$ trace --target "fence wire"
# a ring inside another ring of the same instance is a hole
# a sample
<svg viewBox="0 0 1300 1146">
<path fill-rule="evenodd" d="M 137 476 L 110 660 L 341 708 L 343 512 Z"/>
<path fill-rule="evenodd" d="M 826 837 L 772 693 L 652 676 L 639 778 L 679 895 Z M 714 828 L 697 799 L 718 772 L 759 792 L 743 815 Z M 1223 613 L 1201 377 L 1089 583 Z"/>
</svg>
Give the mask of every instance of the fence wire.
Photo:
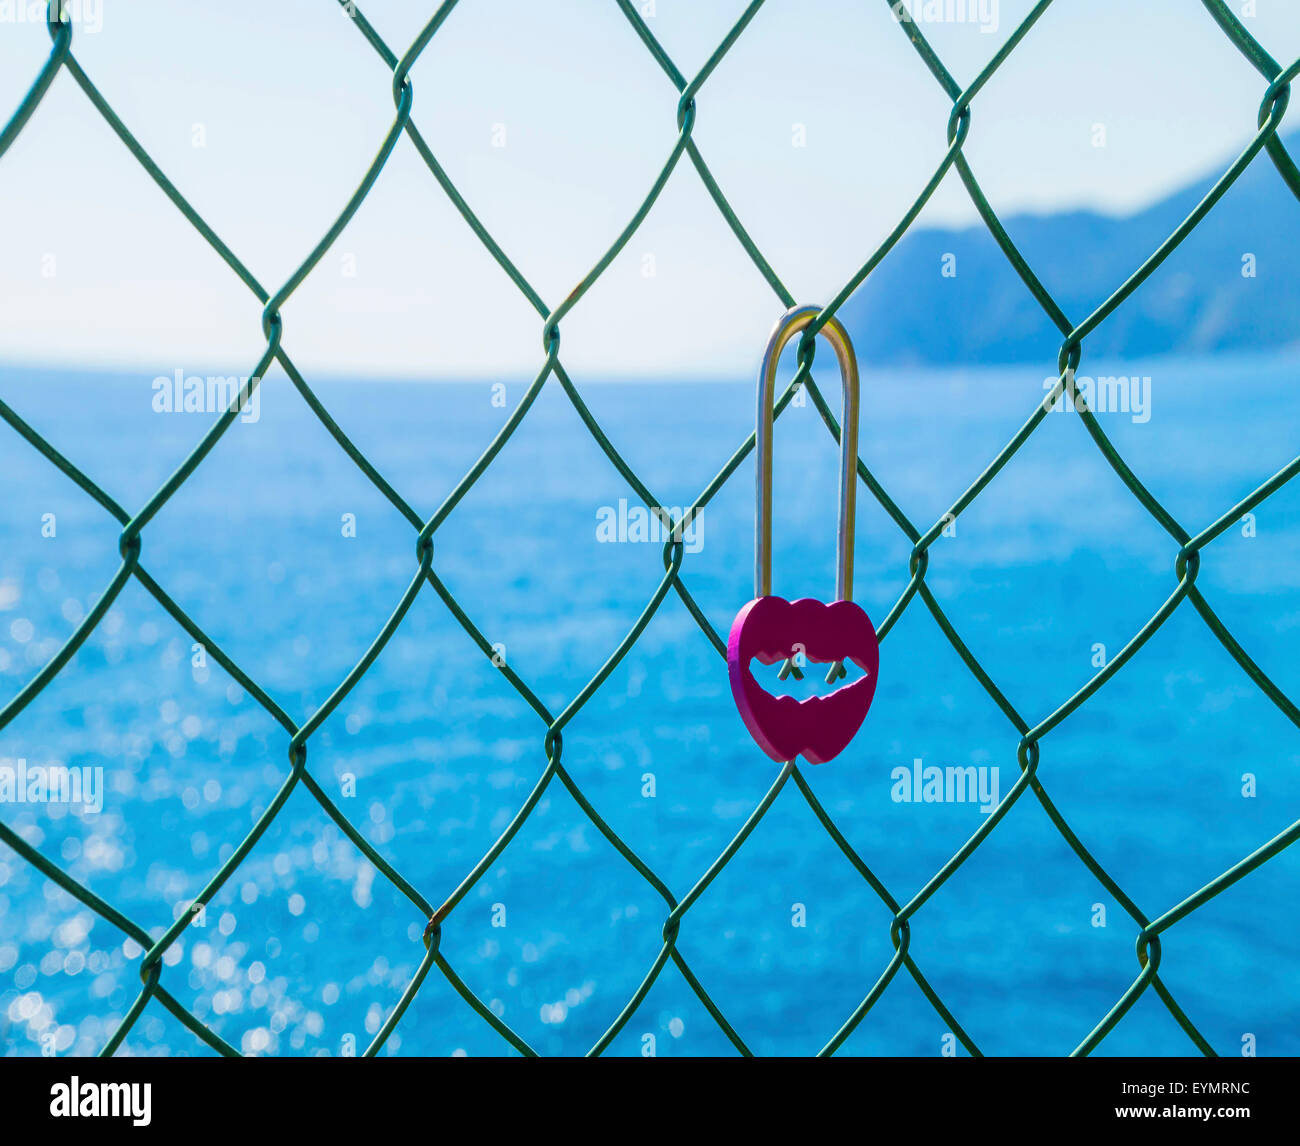
<svg viewBox="0 0 1300 1146">
<path fill-rule="evenodd" d="M 263 286 L 155 163 L 83 70 L 72 51 L 73 23 L 54 0 L 46 18 L 53 49 L 18 108 L 0 131 L 0 158 L 24 129 L 60 71 L 67 73 L 169 200 L 261 302 L 265 350 L 249 377 L 257 381 L 275 362 L 347 456 L 409 522 L 416 535 L 411 583 L 362 658 L 310 718 L 300 725 L 227 655 L 149 573 L 142 562 L 144 528 L 206 458 L 241 411 L 238 397 L 146 505 L 131 513 L 2 401 L 0 417 L 119 523 L 121 564 L 105 591 L 53 658 L 0 711 L 0 729 L 7 727 L 70 661 L 133 577 L 282 726 L 288 737 L 289 774 L 263 814 L 194 900 L 194 911 L 207 905 L 243 862 L 299 784 L 419 912 L 427 952 L 364 1055 L 380 1051 L 435 966 L 474 1012 L 520 1054 L 535 1055 L 534 1048 L 471 991 L 440 951 L 440 939 L 456 908 L 512 840 L 556 779 L 594 825 L 667 905 L 660 950 L 636 990 L 588 1054 L 602 1054 L 631 1019 L 670 960 L 739 1053 L 752 1053 L 689 966 L 677 940 L 685 916 L 791 783 L 831 838 L 891 913 L 892 956 L 862 1000 L 818 1053 L 830 1056 L 854 1031 L 903 969 L 968 1053 L 980 1056 L 979 1045 L 930 985 L 910 951 L 912 919 L 977 849 L 1027 791 L 1038 801 L 1071 850 L 1137 925 L 1137 976 L 1071 1055 L 1089 1055 L 1150 988 L 1201 1053 L 1216 1053 L 1160 977 L 1162 934 L 1300 838 L 1300 820 L 1181 901 L 1151 919 L 1108 873 L 1056 809 L 1040 777 L 1040 742 L 1122 669 L 1179 607 L 1189 603 L 1244 672 L 1293 724 L 1300 728 L 1300 710 L 1247 654 L 1196 586 L 1201 551 L 1300 472 L 1300 456 L 1210 523 L 1191 534 L 1142 484 L 1107 437 L 1074 382 L 1085 339 L 1119 308 L 1193 231 L 1260 152 L 1266 152 L 1286 185 L 1300 199 L 1300 172 L 1278 136 L 1300 60 L 1284 68 L 1254 39 L 1223 0 L 1200 0 L 1205 10 L 1266 82 L 1253 139 L 1183 222 L 1106 301 L 1077 323 L 1066 315 L 1022 256 L 982 190 L 964 154 L 975 98 L 1053 3 L 1039 0 L 979 74 L 965 87 L 949 72 L 914 21 L 898 21 L 912 48 L 951 101 L 945 156 L 906 213 L 805 332 L 798 347 L 798 369 L 776 404 L 778 416 L 802 385 L 837 443 L 840 427 L 811 376 L 817 333 L 897 244 L 950 171 L 954 169 L 1003 254 L 1061 334 L 1055 387 L 950 509 L 924 531 L 911 522 L 860 458 L 856 470 L 863 483 L 912 544 L 907 585 L 877 631 L 883 642 L 911 603 L 918 599 L 1017 735 L 1018 779 L 977 831 L 911 898 L 901 903 L 843 836 L 793 761 L 786 763 L 733 840 L 680 900 L 602 818 L 563 766 L 563 731 L 628 653 L 669 594 L 675 592 L 721 659 L 726 641 L 708 622 L 686 586 L 683 542 L 665 544 L 662 580 L 631 629 L 584 688 L 558 714 L 551 711 L 494 649 L 437 574 L 433 537 L 521 424 L 547 381 L 557 382 L 614 468 L 646 505 L 661 505 L 607 438 L 560 361 L 561 324 L 634 235 L 685 156 L 743 248 L 785 309 L 796 302 L 734 212 L 692 136 L 708 79 L 766 3 L 752 0 L 698 73 L 688 79 L 660 44 L 631 0 L 613 0 L 676 92 L 677 140 L 649 191 L 605 254 L 557 308 L 545 302 L 463 199 L 412 118 L 414 91 L 408 73 L 460 2 L 445 0 L 400 57 L 388 46 L 352 0 L 336 0 L 391 74 L 395 117 L 368 169 L 332 225 L 287 281 L 272 292 Z M 543 363 L 523 398 L 490 445 L 430 518 L 422 516 L 384 478 L 322 405 L 284 347 L 281 308 L 322 259 L 364 201 L 403 135 L 491 256 L 542 318 Z M 1173 541 L 1175 586 L 1169 597 L 1114 658 L 1056 710 L 1031 722 L 1014 707 L 960 636 L 925 581 L 930 547 L 1017 454 L 1057 401 L 1072 401 L 1100 454 Z M 379 656 L 426 585 L 541 719 L 546 765 L 514 818 L 479 862 L 436 907 L 366 840 L 322 789 L 308 768 L 308 742 Z M 0 838 L 35 868 L 142 947 L 141 991 L 100 1053 L 112 1056 L 154 999 L 214 1051 L 234 1057 L 239 1051 L 184 1007 L 162 982 L 163 957 L 192 920 L 183 913 L 156 939 L 0 822 Z M 753 434 L 736 449 L 682 517 L 689 520 L 712 500 L 754 449 Z"/>
</svg>

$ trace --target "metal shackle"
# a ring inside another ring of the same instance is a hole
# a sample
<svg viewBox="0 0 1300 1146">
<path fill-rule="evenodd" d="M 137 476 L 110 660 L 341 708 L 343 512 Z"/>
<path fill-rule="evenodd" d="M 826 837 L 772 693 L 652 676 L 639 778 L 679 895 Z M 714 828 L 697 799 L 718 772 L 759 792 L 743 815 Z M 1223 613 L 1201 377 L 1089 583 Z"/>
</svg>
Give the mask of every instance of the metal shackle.
<svg viewBox="0 0 1300 1146">
<path fill-rule="evenodd" d="M 771 596 L 771 523 L 773 486 L 772 461 L 775 378 L 780 354 L 791 338 L 809 326 L 822 310 L 816 305 L 793 307 L 775 323 L 763 358 L 758 386 L 756 445 L 755 597 Z M 859 376 L 856 358 L 848 333 L 837 318 L 831 317 L 819 331 L 832 344 L 839 362 L 843 392 L 838 538 L 837 600 L 852 600 L 859 415 Z"/>
</svg>

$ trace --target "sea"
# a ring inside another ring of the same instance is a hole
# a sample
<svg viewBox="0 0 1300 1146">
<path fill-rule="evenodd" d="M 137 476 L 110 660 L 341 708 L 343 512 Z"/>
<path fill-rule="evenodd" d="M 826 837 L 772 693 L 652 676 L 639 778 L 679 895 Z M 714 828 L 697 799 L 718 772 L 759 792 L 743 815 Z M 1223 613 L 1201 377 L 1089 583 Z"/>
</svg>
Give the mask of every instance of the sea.
<svg viewBox="0 0 1300 1146">
<path fill-rule="evenodd" d="M 506 829 L 546 770 L 546 724 L 501 671 L 508 664 L 554 716 L 566 710 L 635 628 L 664 578 L 664 546 L 629 485 L 552 378 L 497 457 L 435 532 L 434 571 L 490 644 L 487 657 L 428 583 L 373 664 L 307 742 L 307 769 L 356 829 L 434 907 L 452 895 Z M 58 803 L 10 785 L 0 817 L 32 847 L 156 938 L 181 916 L 273 799 L 289 772 L 288 733 L 132 578 L 72 660 L 0 733 L 0 770 L 64 769 L 89 777 L 97 799 Z M 143 532 L 140 563 L 215 644 L 300 724 L 328 700 L 371 646 L 417 574 L 416 529 L 359 470 L 279 372 Z M 1041 740 L 1037 779 L 1072 831 L 1148 921 L 1171 910 L 1300 820 L 1300 734 L 1185 601 L 1125 666 Z M 944 618 L 1028 726 L 1044 720 L 1104 669 L 1176 590 L 1178 544 L 1129 491 L 1074 411 L 1057 409 L 931 547 L 925 582 Z M 1025 791 L 971 855 L 910 915 L 909 953 L 955 1023 L 901 969 L 837 1053 L 919 1057 L 969 1053 L 955 1026 L 985 1055 L 1065 1055 L 1085 1041 L 1139 974 L 1138 923 L 1074 853 L 1033 793 Z M 166 953 L 160 980 L 185 1008 L 241 1053 L 272 1055 L 361 1055 L 421 965 L 426 916 L 360 852 L 300 783 L 237 870 Z M 670 908 L 554 778 L 521 828 L 442 922 L 440 955 L 487 1009 L 541 1055 L 583 1055 L 601 1040 L 658 959 Z M 672 590 L 637 639 L 563 727 L 561 765 L 599 815 L 680 902 L 729 846 L 783 770 L 752 742 L 733 704 L 723 655 Z M 743 844 L 681 917 L 676 949 L 748 1049 L 760 1055 L 812 1055 L 838 1032 L 892 961 L 891 911 L 789 780 Z M 850 747 L 825 765 L 798 765 L 812 792 L 882 888 L 901 906 L 923 890 L 1015 785 L 1019 736 L 917 594 L 884 637 L 874 704 Z M 1296 354 L 1097 363 L 1101 428 L 1151 494 L 1193 536 L 1225 515 L 1297 455 Z M 1159 977 L 1218 1054 L 1300 1054 L 1300 847 L 1288 848 L 1162 932 Z M 110 1038 L 140 991 L 141 946 L 0 845 L 0 1055 L 92 1055 Z M 0 706 L 8 704 L 68 640 L 119 570 L 119 523 L 10 427 L 0 424 Z M 1045 365 L 864 370 L 859 452 L 898 508 L 923 533 L 944 516 L 1043 401 Z M 213 410 L 166 409 L 152 373 L 70 371 L 0 366 L 0 398 L 131 514 L 143 507 L 215 421 Z M 523 373 L 457 382 L 311 378 L 323 406 L 422 519 L 432 517 L 515 411 L 531 379 Z M 591 417 L 660 507 L 689 508 L 754 428 L 753 381 L 578 377 Z M 1247 654 L 1287 696 L 1300 700 L 1300 481 L 1233 519 L 1203 553 L 1195 585 Z M 831 599 L 836 569 L 838 450 L 811 400 L 798 400 L 780 415 L 775 441 L 774 592 Z M 680 580 L 721 640 L 753 591 L 754 473 L 751 455 L 706 505 L 684 540 Z M 708 1056 L 738 1053 L 671 960 L 605 1052 L 611 1055 Z M 434 967 L 379 1053 L 436 1056 L 517 1053 Z M 855 597 L 879 627 L 908 586 L 911 540 L 863 484 L 856 515 Z M 1093 1053 L 1173 1056 L 1200 1052 L 1150 989 Z M 122 1042 L 121 1055 L 210 1055 L 214 1052 L 153 999 Z M 757 670 L 772 691 L 826 692 L 817 669 L 779 682 L 775 666 Z M 817 376 L 837 412 L 835 378 Z"/>
</svg>

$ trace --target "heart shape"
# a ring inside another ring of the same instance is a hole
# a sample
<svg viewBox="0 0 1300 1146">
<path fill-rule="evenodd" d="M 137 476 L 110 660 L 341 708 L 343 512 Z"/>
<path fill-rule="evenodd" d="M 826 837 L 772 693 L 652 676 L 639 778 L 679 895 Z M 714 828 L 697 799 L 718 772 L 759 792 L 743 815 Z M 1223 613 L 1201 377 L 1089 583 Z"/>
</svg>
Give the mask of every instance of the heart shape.
<svg viewBox="0 0 1300 1146">
<path fill-rule="evenodd" d="M 859 729 L 873 700 L 878 673 L 879 649 L 875 628 L 863 608 L 851 601 L 823 602 L 808 598 L 791 602 L 772 595 L 752 600 L 739 611 L 732 625 L 728 645 L 728 668 L 733 695 L 742 718 L 752 737 L 769 757 L 783 763 L 801 754 L 812 764 L 824 763 L 841 753 Z M 758 684 L 748 666 L 752 658 L 769 665 L 792 656 L 798 644 L 809 661 L 826 662 L 851 660 L 865 672 L 864 677 L 825 696 L 800 700 L 787 696 L 773 696 Z"/>
</svg>

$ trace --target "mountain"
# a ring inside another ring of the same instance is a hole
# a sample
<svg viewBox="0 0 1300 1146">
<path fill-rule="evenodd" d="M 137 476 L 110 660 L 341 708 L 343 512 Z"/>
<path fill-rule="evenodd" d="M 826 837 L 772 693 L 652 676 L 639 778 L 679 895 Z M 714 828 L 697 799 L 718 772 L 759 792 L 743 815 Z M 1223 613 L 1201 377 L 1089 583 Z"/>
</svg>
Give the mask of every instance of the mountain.
<svg viewBox="0 0 1300 1146">
<path fill-rule="evenodd" d="M 1300 274 L 1290 261 L 1300 249 L 1300 206 L 1265 153 L 1261 153 L 1196 229 L 1140 289 L 1084 341 L 1085 356 L 1091 360 L 1175 353 L 1198 353 L 1300 345 Z M 1062 338 L 1017 275 L 982 222 L 966 229 L 915 229 L 902 240 L 840 312 L 865 363 L 958 365 L 1043 360 L 1052 368 Z M 1068 317 L 1076 323 L 1087 317 L 1171 234 L 1216 181 L 1215 174 L 1135 214 L 1116 218 L 1085 211 L 1045 216 L 1009 216 L 1002 219 L 1009 234 Z M 943 278 L 941 267 L 946 255 L 956 255 L 956 276 Z M 1255 255 L 1256 278 L 1243 276 L 1243 257 Z M 1299 131 L 1283 141 L 1300 156 Z"/>
</svg>

